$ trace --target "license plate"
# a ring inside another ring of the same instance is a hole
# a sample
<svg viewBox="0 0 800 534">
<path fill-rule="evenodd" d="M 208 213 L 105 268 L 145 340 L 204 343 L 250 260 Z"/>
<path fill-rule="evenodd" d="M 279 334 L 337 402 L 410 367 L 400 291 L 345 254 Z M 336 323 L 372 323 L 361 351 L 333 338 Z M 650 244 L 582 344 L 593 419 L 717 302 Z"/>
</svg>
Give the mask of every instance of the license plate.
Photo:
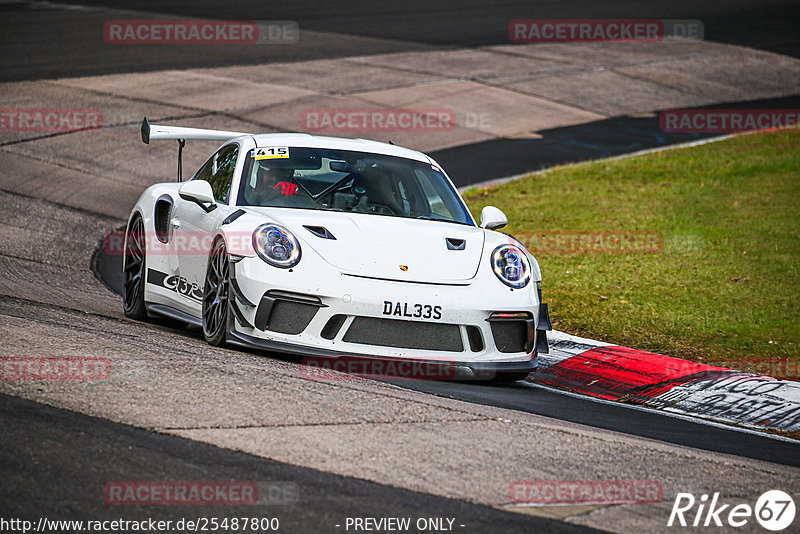
<svg viewBox="0 0 800 534">
<path fill-rule="evenodd" d="M 421 319 L 438 320 L 442 317 L 442 307 L 437 305 L 428 304 L 412 303 L 393 301 L 384 301 L 383 311 L 383 315 Z"/>
</svg>

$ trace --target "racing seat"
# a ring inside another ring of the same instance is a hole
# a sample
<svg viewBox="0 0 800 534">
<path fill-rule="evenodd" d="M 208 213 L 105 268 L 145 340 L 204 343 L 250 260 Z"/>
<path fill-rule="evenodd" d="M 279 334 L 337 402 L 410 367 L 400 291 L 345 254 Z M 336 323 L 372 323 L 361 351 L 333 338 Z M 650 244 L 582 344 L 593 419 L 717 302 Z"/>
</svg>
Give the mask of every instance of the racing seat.
<svg viewBox="0 0 800 534">
<path fill-rule="evenodd" d="M 369 203 L 383 205 L 390 209 L 396 215 L 401 215 L 405 213 L 403 207 L 400 193 L 396 185 L 396 181 L 392 175 L 378 170 L 367 169 L 364 173 L 357 175 L 354 180 L 352 188 L 361 187 L 365 189 L 367 198 Z"/>
</svg>

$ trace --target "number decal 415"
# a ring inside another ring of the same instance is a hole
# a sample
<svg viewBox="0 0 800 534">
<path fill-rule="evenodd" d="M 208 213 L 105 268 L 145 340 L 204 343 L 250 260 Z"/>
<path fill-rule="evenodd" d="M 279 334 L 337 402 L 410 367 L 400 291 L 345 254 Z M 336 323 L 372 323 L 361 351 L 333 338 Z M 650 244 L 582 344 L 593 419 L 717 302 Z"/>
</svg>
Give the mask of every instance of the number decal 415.
<svg viewBox="0 0 800 534">
<path fill-rule="evenodd" d="M 289 147 L 262 147 L 253 149 L 252 155 L 255 160 L 270 159 L 289 159 Z"/>
</svg>

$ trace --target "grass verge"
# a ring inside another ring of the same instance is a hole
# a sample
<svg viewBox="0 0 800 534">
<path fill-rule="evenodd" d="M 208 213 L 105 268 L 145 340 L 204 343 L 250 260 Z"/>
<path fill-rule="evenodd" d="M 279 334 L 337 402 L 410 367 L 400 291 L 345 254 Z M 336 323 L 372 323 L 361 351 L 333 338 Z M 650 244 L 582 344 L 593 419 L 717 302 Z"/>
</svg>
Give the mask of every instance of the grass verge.
<svg viewBox="0 0 800 534">
<path fill-rule="evenodd" d="M 549 303 L 555 328 L 578 335 L 683 358 L 797 380 L 800 357 L 800 297 L 800 132 L 795 130 L 738 135 L 730 139 L 694 147 L 669 150 L 633 157 L 560 167 L 502 185 L 466 191 L 465 197 L 476 219 L 485 205 L 495 205 L 504 210 L 510 221 L 506 231 L 528 244 L 542 268 L 545 301 Z M 612 236 L 624 239 L 660 235 L 664 241 L 645 243 L 649 251 L 621 250 Z"/>
</svg>

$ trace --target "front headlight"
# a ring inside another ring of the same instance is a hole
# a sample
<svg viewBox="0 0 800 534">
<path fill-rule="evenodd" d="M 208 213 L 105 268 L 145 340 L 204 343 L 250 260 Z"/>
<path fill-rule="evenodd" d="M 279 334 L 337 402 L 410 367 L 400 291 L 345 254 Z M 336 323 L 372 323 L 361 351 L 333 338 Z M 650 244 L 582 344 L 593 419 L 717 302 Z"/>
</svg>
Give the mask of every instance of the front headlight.
<svg viewBox="0 0 800 534">
<path fill-rule="evenodd" d="M 256 229 L 253 235 L 253 246 L 258 255 L 265 261 L 271 265 L 281 268 L 290 268 L 298 264 L 301 258 L 301 249 L 299 243 L 293 234 L 282 226 L 275 224 L 264 224 Z"/>
<path fill-rule="evenodd" d="M 499 245 L 493 252 L 491 258 L 492 267 L 496 275 L 502 282 L 510 287 L 519 289 L 524 287 L 529 283 L 531 276 L 531 267 L 527 256 L 524 251 L 513 245 Z"/>
</svg>

